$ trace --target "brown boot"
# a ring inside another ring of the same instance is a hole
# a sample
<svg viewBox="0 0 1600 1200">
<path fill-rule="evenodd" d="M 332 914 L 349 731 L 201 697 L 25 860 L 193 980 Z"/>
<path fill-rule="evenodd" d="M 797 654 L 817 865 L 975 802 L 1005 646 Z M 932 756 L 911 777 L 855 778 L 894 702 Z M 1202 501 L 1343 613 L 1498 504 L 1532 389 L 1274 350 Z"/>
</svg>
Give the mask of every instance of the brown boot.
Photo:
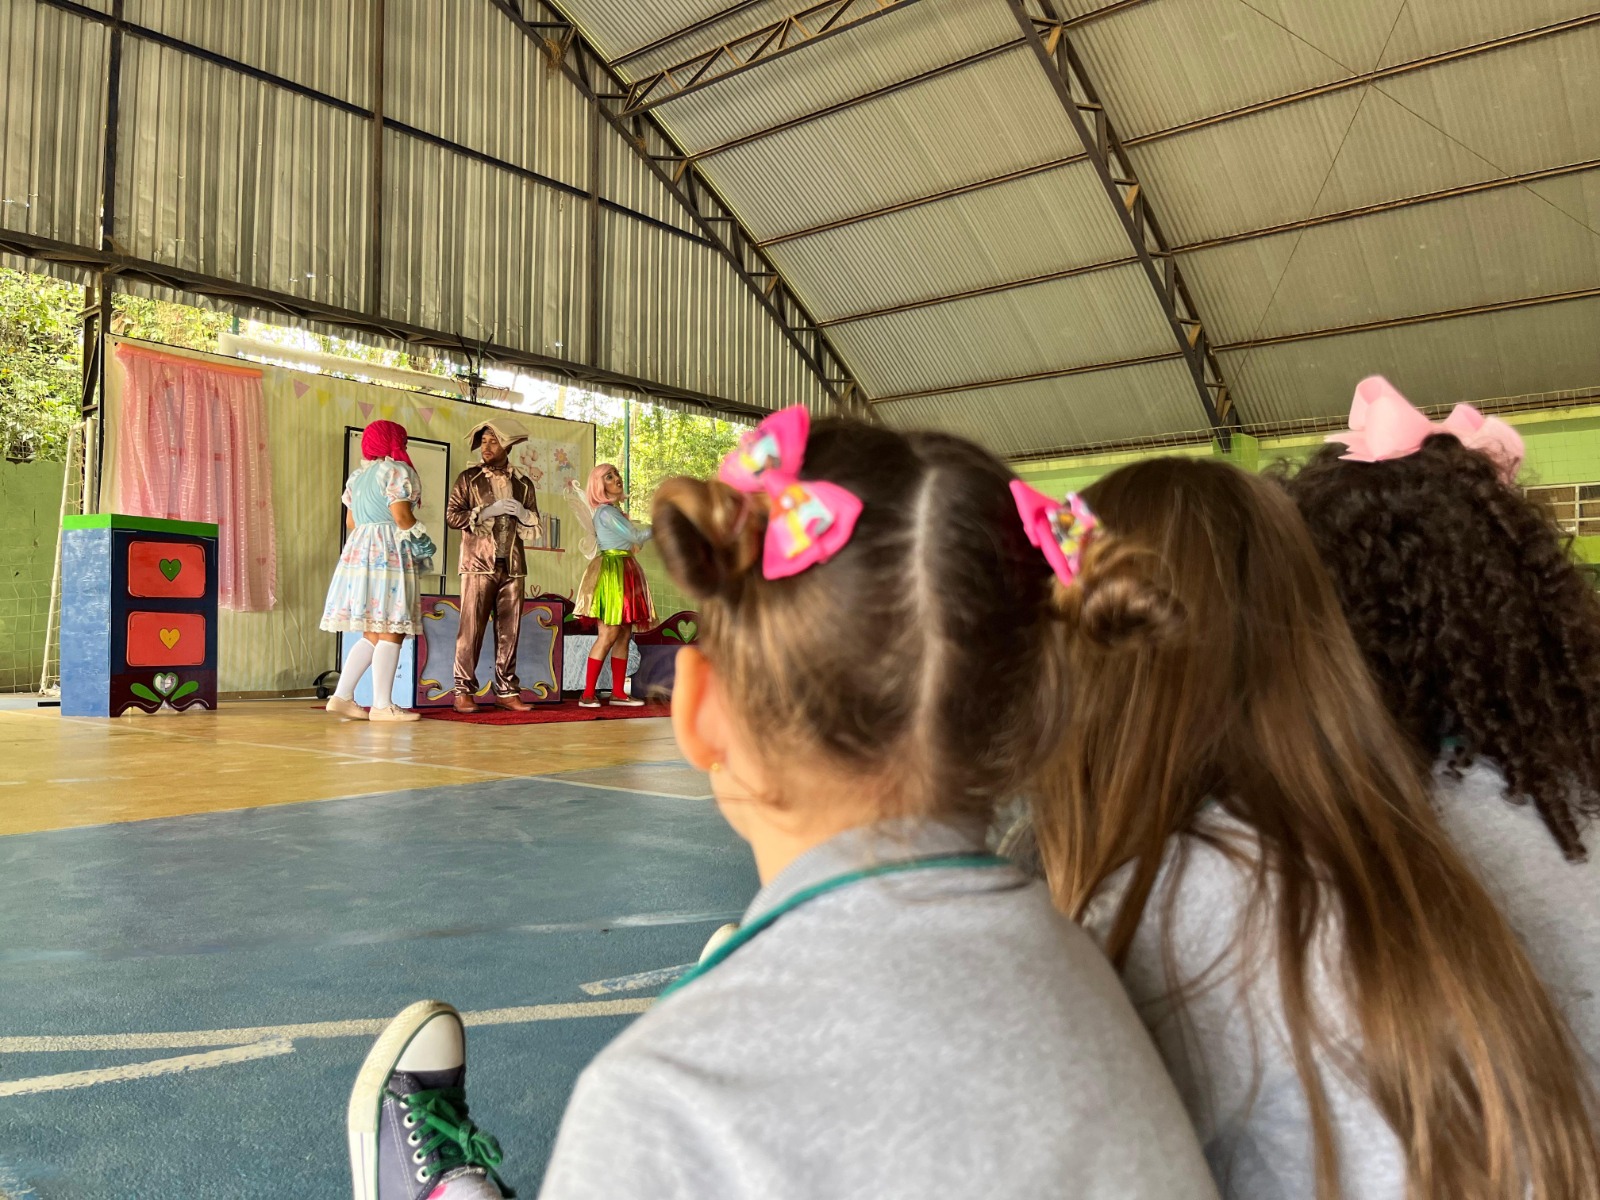
<svg viewBox="0 0 1600 1200">
<path fill-rule="evenodd" d="M 493 693 L 493 702 L 495 707 L 512 712 L 526 712 L 532 710 L 532 706 L 523 701 L 518 693 L 505 694 Z"/>
<path fill-rule="evenodd" d="M 463 690 L 458 689 L 453 692 L 452 699 L 452 706 L 455 712 L 465 715 L 472 715 L 482 711 L 471 695 Z"/>
</svg>

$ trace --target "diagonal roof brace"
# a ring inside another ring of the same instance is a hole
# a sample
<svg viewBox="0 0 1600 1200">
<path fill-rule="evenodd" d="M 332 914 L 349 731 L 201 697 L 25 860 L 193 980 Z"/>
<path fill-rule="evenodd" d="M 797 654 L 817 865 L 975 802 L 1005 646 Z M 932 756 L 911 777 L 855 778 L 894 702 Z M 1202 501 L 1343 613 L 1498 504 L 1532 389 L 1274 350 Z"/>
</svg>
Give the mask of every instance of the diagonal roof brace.
<svg viewBox="0 0 1600 1200">
<path fill-rule="evenodd" d="M 1149 205 L 1149 201 L 1067 33 L 1067 24 L 1056 16 L 1051 0 L 1038 0 L 1045 15 L 1037 18 L 1027 8 L 1028 0 L 1007 0 L 1028 44 L 1032 48 L 1100 180 L 1170 326 L 1181 357 L 1189 369 L 1197 397 L 1216 440 L 1226 450 L 1239 423 L 1227 385 L 1215 357 L 1201 317 L 1195 307 L 1174 257 Z"/>
<path fill-rule="evenodd" d="M 782 280 L 776 268 L 676 143 L 648 112 L 623 115 L 629 87 L 550 0 L 489 0 L 527 36 L 545 47 L 553 65 L 568 77 L 602 117 L 624 139 L 691 218 L 710 244 L 725 258 L 817 378 L 823 390 L 841 413 L 873 421 L 869 397 L 805 308 Z"/>
</svg>

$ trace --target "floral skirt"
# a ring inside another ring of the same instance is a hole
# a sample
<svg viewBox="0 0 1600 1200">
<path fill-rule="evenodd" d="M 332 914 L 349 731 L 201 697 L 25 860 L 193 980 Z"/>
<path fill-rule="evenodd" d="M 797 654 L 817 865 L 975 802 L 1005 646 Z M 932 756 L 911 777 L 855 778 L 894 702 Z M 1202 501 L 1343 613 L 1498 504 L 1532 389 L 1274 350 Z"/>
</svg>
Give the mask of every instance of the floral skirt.
<svg viewBox="0 0 1600 1200">
<path fill-rule="evenodd" d="M 593 618 L 606 625 L 630 624 L 640 629 L 651 628 L 656 622 L 656 615 L 645 574 L 629 550 L 603 550 L 589 563 L 576 597 L 577 616 Z"/>
<path fill-rule="evenodd" d="M 348 536 L 329 588 L 320 625 L 322 630 L 416 635 L 421 631 L 420 580 L 410 538 L 402 537 L 395 523 L 359 524 Z"/>
</svg>

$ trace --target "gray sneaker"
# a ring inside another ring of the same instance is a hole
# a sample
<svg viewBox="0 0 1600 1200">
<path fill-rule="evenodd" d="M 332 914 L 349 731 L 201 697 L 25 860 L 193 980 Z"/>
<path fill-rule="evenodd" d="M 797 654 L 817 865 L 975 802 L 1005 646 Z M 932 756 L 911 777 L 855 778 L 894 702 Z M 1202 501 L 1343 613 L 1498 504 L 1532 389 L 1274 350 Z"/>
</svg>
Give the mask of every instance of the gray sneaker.
<svg viewBox="0 0 1600 1200">
<path fill-rule="evenodd" d="M 465 1033 L 458 1011 L 440 1001 L 420 1001 L 403 1010 L 380 1034 L 362 1066 L 350 1098 L 347 1128 L 355 1200 L 427 1200 L 451 1184 L 450 1193 L 489 1198 L 514 1196 L 495 1172 L 503 1157 L 496 1139 L 478 1130 L 469 1117 L 465 1089 Z"/>
</svg>

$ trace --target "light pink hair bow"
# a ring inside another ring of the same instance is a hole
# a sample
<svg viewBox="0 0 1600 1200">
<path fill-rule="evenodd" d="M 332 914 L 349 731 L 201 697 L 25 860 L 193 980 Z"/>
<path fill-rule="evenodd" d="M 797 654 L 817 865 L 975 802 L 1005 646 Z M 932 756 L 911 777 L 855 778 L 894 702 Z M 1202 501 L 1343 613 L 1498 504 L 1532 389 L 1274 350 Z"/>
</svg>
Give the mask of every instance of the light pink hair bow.
<svg viewBox="0 0 1600 1200">
<path fill-rule="evenodd" d="M 741 437 L 738 446 L 723 459 L 718 478 L 741 492 L 756 494 L 765 492 L 771 502 L 763 553 L 763 576 L 770 581 L 791 576 L 830 559 L 849 541 L 863 507 L 861 500 L 842 486 L 821 480 L 799 480 L 809 433 L 809 417 L 805 407 L 797 406 L 777 411 Z"/>
<path fill-rule="evenodd" d="M 1382 376 L 1370 376 L 1357 386 L 1351 408 L 1348 432 L 1327 436 L 1326 442 L 1346 444 L 1348 452 L 1340 457 L 1348 461 L 1377 462 L 1402 458 L 1418 452 L 1426 438 L 1434 434 L 1452 434 L 1467 448 L 1481 452 L 1494 460 L 1507 483 L 1513 482 L 1526 453 L 1522 439 L 1512 427 L 1497 418 L 1486 417 L 1470 404 L 1457 404 L 1446 419 L 1433 423 Z"/>
<path fill-rule="evenodd" d="M 1063 504 L 1056 502 L 1020 480 L 1012 480 L 1009 486 L 1025 531 L 1031 543 L 1041 551 L 1063 585 L 1072 586 L 1081 570 L 1083 554 L 1099 523 L 1083 497 L 1076 493 L 1068 493 Z"/>
</svg>

